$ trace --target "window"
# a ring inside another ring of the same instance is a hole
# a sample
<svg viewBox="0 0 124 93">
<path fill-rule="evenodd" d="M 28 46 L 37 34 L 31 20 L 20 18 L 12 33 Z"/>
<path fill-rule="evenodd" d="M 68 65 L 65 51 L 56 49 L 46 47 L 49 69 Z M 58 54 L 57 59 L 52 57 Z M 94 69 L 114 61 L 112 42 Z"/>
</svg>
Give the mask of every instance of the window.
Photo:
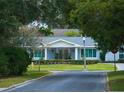
<svg viewBox="0 0 124 93">
<path fill-rule="evenodd" d="M 96 49 L 93 49 L 93 57 L 96 57 Z"/>
<path fill-rule="evenodd" d="M 120 59 L 124 59 L 124 51 L 121 51 L 120 49 L 119 53 L 119 57 Z"/>
<path fill-rule="evenodd" d="M 86 57 L 96 57 L 96 49 L 86 49 L 85 52 L 86 50 L 86 55 L 85 53 Z M 81 55 L 83 58 L 84 54 L 84 49 L 82 49 L 81 51 Z"/>
<path fill-rule="evenodd" d="M 41 51 L 39 50 L 35 50 L 34 57 L 41 57 Z"/>
</svg>

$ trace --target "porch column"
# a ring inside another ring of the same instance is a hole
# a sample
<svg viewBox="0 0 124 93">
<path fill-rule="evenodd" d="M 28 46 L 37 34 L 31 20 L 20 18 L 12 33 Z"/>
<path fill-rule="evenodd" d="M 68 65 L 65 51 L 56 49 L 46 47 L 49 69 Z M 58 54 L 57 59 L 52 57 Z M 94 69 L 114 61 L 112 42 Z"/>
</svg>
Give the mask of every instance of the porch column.
<svg viewBox="0 0 124 93">
<path fill-rule="evenodd" d="M 75 48 L 75 60 L 78 60 L 78 48 Z"/>
<path fill-rule="evenodd" d="M 45 48 L 45 56 L 44 60 L 47 60 L 47 48 Z"/>
</svg>

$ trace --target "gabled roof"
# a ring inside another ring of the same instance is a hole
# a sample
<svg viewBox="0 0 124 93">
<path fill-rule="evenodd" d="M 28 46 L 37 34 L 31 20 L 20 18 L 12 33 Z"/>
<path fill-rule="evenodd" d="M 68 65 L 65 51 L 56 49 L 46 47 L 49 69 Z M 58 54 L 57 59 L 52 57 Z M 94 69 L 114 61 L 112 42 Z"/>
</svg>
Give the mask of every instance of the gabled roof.
<svg viewBox="0 0 124 93">
<path fill-rule="evenodd" d="M 54 41 L 53 41 L 49 43 L 48 44 L 48 45 L 51 44 L 62 41 L 72 45 L 78 45 L 72 42 L 66 41 L 68 40 L 59 39 Z"/>
<path fill-rule="evenodd" d="M 46 45 L 57 40 L 62 40 L 75 44 L 82 46 L 83 46 L 83 41 L 82 37 L 41 37 L 42 42 Z M 90 37 L 86 37 L 85 46 L 90 47 L 95 47 L 95 41 L 91 38 Z"/>
</svg>

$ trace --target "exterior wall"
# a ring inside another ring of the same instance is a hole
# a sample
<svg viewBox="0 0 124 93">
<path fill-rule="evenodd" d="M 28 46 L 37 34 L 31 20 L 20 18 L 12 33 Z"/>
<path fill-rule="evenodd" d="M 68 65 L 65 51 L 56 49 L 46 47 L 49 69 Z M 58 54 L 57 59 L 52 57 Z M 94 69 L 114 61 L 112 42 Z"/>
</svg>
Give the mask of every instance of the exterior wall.
<svg viewBox="0 0 124 93">
<path fill-rule="evenodd" d="M 105 56 L 105 61 L 114 61 L 114 54 L 111 52 L 107 52 Z M 119 53 L 118 51 L 115 55 L 116 62 L 119 58 Z"/>
<path fill-rule="evenodd" d="M 96 57 L 99 61 L 100 59 L 100 52 L 101 51 L 97 50 Z"/>
<path fill-rule="evenodd" d="M 79 47 L 78 52 L 78 60 L 81 60 L 81 49 Z"/>
</svg>

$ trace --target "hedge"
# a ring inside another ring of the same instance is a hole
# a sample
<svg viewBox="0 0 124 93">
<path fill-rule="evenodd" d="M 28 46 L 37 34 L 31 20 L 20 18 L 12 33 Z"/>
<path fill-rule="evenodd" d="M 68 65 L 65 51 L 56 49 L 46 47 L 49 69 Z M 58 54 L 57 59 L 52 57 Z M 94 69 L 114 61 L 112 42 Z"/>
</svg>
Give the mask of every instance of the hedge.
<svg viewBox="0 0 124 93">
<path fill-rule="evenodd" d="M 44 60 L 40 61 L 42 65 L 43 64 L 83 64 L 85 62 L 82 60 L 66 60 L 60 59 L 58 60 Z M 100 60 L 87 60 L 86 63 L 89 64 L 95 64 L 100 62 Z M 36 65 L 38 63 L 37 61 Z"/>
<path fill-rule="evenodd" d="M 106 61 L 103 63 L 124 63 L 124 59 L 120 59 L 117 61 Z"/>
</svg>

